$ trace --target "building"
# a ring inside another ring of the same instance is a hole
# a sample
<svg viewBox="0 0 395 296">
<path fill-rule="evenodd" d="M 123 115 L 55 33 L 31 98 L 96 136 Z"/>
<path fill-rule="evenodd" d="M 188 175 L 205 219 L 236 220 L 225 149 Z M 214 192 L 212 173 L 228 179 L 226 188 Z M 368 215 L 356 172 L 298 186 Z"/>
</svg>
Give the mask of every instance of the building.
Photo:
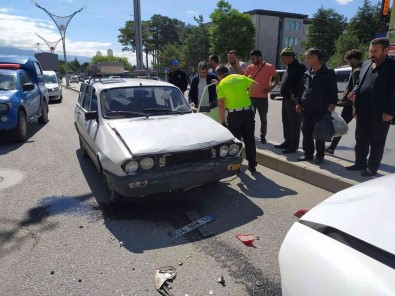
<svg viewBox="0 0 395 296">
<path fill-rule="evenodd" d="M 278 69 L 282 69 L 286 65 L 282 65 L 280 59 L 280 53 L 283 48 L 289 45 L 293 47 L 297 56 L 304 53 L 304 50 L 302 46 L 302 41 L 304 41 L 307 33 L 308 22 L 306 22 L 308 15 L 284 12 L 255 9 L 244 13 L 251 15 L 253 21 L 256 27 L 256 34 L 255 38 L 256 48 L 262 51 L 264 60 L 274 65 Z"/>
</svg>

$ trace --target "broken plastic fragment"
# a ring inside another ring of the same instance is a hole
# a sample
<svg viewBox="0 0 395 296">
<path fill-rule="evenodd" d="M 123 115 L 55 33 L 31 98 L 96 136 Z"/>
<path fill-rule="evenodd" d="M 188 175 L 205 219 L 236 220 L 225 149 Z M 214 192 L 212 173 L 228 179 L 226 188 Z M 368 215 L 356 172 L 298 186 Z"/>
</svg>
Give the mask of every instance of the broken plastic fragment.
<svg viewBox="0 0 395 296">
<path fill-rule="evenodd" d="M 255 238 L 253 234 L 240 234 L 235 236 L 237 237 L 237 238 L 246 245 L 248 246 L 252 246 L 253 241 L 254 243 Z"/>
<path fill-rule="evenodd" d="M 176 276 L 176 270 L 174 267 L 170 266 L 165 266 L 167 267 L 162 267 L 157 270 L 155 276 L 155 285 L 157 290 L 160 290 L 165 282 L 174 280 Z"/>
<path fill-rule="evenodd" d="M 223 285 L 224 287 L 225 285 L 225 280 L 223 276 L 222 275 L 218 278 L 217 282 Z"/>
<path fill-rule="evenodd" d="M 300 209 L 302 210 L 297 210 L 299 211 L 295 212 L 293 216 L 300 218 L 307 212 L 308 212 L 308 209 Z"/>
<path fill-rule="evenodd" d="M 209 295 L 213 295 L 214 293 L 211 289 L 209 292 Z"/>
</svg>

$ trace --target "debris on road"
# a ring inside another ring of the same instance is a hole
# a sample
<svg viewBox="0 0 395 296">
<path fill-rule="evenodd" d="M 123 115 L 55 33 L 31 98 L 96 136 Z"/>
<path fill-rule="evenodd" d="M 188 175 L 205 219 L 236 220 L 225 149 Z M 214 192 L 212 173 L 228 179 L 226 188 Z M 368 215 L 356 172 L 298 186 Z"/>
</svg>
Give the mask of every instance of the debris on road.
<svg viewBox="0 0 395 296">
<path fill-rule="evenodd" d="M 162 267 L 157 270 L 155 276 L 155 285 L 158 292 L 162 295 L 166 296 L 170 296 L 174 295 L 170 292 L 169 283 L 170 282 L 172 282 L 175 278 L 177 273 L 175 268 L 171 266 L 165 266 L 167 267 Z"/>
<path fill-rule="evenodd" d="M 308 212 L 308 209 L 300 209 L 302 210 L 297 210 L 299 211 L 295 212 L 293 216 L 300 218 L 307 212 Z"/>
<path fill-rule="evenodd" d="M 253 246 L 253 242 L 255 241 L 255 238 L 253 234 L 240 234 L 235 236 L 237 237 L 237 238 L 247 246 Z"/>
<path fill-rule="evenodd" d="M 213 295 L 214 293 L 211 289 L 209 292 L 209 295 Z"/>
<path fill-rule="evenodd" d="M 222 275 L 218 278 L 217 282 L 223 285 L 224 287 L 225 285 L 225 280 L 223 276 Z"/>
<path fill-rule="evenodd" d="M 125 244 L 121 241 L 119 241 L 120 248 L 121 247 L 125 246 L 123 245 Z"/>
<path fill-rule="evenodd" d="M 189 232 L 200 227 L 205 224 L 211 222 L 215 220 L 215 217 L 211 215 L 208 215 L 196 220 L 189 224 L 181 228 L 169 233 L 169 236 L 176 238 L 177 237 L 184 235 L 184 234 Z"/>
</svg>

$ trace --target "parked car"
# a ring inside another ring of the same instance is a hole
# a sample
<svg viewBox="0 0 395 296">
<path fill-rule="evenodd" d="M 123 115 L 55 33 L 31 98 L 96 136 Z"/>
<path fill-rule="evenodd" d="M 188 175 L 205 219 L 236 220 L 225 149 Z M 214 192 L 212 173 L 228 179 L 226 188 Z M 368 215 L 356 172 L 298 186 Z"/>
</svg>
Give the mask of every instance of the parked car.
<svg viewBox="0 0 395 296">
<path fill-rule="evenodd" d="M 121 78 L 119 75 L 111 75 L 113 76 L 110 76 L 108 77 L 114 79 Z"/>
<path fill-rule="evenodd" d="M 348 83 L 348 81 L 352 72 L 352 68 L 349 66 L 344 66 L 342 67 L 336 68 L 334 69 L 336 76 L 337 85 L 338 89 L 338 99 L 341 100 L 344 92 L 346 90 Z"/>
<path fill-rule="evenodd" d="M 242 143 L 235 138 L 228 129 L 201 113 L 194 113 L 178 88 L 169 83 L 147 79 L 93 79 L 81 83 L 80 94 L 75 109 L 75 126 L 79 136 L 81 154 L 92 159 L 109 190 L 111 200 L 116 201 L 123 197 L 136 197 L 150 194 L 187 189 L 235 175 L 240 170 Z"/>
<path fill-rule="evenodd" d="M 44 124 L 48 122 L 48 93 L 44 83 L 43 72 L 40 64 L 36 58 L 32 57 L 0 57 L 0 131 L 9 131 L 16 141 L 25 141 L 27 137 L 27 130 L 30 123 L 38 118 L 39 123 Z"/>
<path fill-rule="evenodd" d="M 282 77 L 286 70 L 276 70 L 280 77 L 280 81 L 273 89 L 269 94 L 270 98 L 270 99 L 275 100 L 273 99 L 278 99 L 282 100 L 282 97 L 280 95 L 281 85 L 281 81 Z M 274 81 L 274 79 L 271 80 Z"/>
<path fill-rule="evenodd" d="M 72 82 L 79 83 L 80 81 L 80 80 L 78 76 L 76 75 L 74 75 L 70 77 L 69 83 L 74 83 Z"/>
<path fill-rule="evenodd" d="M 394 191 L 395 173 L 362 183 L 336 193 L 306 213 L 299 221 L 294 223 L 288 232 L 282 244 L 279 255 L 279 260 L 283 295 L 289 296 L 296 295 L 312 296 L 341 295 L 378 295 L 382 296 L 395 294 L 395 217 L 393 211 L 395 207 Z"/>
<path fill-rule="evenodd" d="M 62 102 L 63 97 L 62 96 L 62 84 L 55 71 L 43 71 L 45 86 L 48 92 L 49 97 L 49 101 L 55 100 L 61 102 Z"/>
</svg>

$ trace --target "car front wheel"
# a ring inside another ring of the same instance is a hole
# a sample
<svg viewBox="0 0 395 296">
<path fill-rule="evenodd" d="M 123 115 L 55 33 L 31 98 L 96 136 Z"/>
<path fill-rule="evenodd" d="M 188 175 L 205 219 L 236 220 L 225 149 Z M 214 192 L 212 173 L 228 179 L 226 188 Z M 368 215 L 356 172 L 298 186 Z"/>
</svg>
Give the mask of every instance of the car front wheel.
<svg viewBox="0 0 395 296">
<path fill-rule="evenodd" d="M 17 125 L 15 128 L 13 136 L 14 136 L 15 141 L 19 142 L 23 142 L 26 141 L 27 137 L 27 120 L 26 116 L 24 112 L 20 110 L 18 113 Z"/>
<path fill-rule="evenodd" d="M 101 172 L 102 179 L 106 188 L 106 192 L 107 191 L 109 195 L 110 203 L 114 204 L 118 204 L 124 202 L 125 200 L 125 198 L 120 194 L 111 188 L 110 184 L 108 183 L 107 178 L 104 173 L 102 169 Z"/>
</svg>

